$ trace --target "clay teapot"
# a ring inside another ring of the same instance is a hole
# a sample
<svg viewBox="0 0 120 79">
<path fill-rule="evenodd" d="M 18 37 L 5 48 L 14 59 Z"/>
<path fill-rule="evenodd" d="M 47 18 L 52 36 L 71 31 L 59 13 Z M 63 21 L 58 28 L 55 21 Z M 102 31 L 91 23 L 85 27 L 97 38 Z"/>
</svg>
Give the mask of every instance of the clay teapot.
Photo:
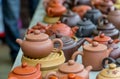
<svg viewBox="0 0 120 79">
<path fill-rule="evenodd" d="M 67 13 L 63 14 L 60 18 L 60 20 L 61 22 L 66 24 L 71 27 L 75 26 L 75 24 L 76 26 L 78 22 L 82 20 L 81 19 L 80 16 L 76 13 L 73 12 L 69 10 L 68 9 Z"/>
<path fill-rule="evenodd" d="M 116 67 L 116 64 L 112 63 L 113 64 L 108 64 L 110 65 L 101 71 L 100 72 L 97 76 L 96 79 L 120 79 L 120 67 Z"/>
<path fill-rule="evenodd" d="M 51 72 L 46 75 L 47 78 L 49 74 L 50 75 L 58 75 L 56 76 L 60 78 L 66 76 L 68 74 L 73 73 L 79 76 L 84 78 L 85 79 L 89 79 L 89 73 L 92 68 L 92 66 L 87 66 L 85 69 L 83 65 L 78 63 L 73 60 L 69 60 L 69 61 L 59 66 L 58 71 L 54 72 Z M 83 76 L 83 74 L 84 74 L 84 75 Z"/>
<path fill-rule="evenodd" d="M 81 38 L 77 40 L 74 39 L 76 38 L 72 38 L 67 36 L 63 36 L 59 38 L 62 40 L 63 44 L 63 48 L 62 49 L 64 53 L 66 60 L 65 62 L 71 59 L 72 54 L 76 51 L 77 51 L 80 46 L 85 42 L 85 39 L 83 38 Z M 55 44 L 56 46 L 56 47 L 60 44 Z"/>
<path fill-rule="evenodd" d="M 102 16 L 102 12 L 101 14 L 100 10 L 96 9 L 93 7 L 92 9 L 87 11 L 84 16 L 84 18 L 90 19 L 96 26 L 98 23 L 99 16 L 100 18 Z"/>
<path fill-rule="evenodd" d="M 115 4 L 114 5 L 116 8 L 120 10 L 120 0 L 116 0 Z"/>
<path fill-rule="evenodd" d="M 60 3 L 59 4 L 59 0 L 51 0 L 48 5 L 46 9 L 46 12 L 48 16 L 54 17 L 58 17 L 62 15 L 62 14 L 66 12 L 66 8 Z"/>
<path fill-rule="evenodd" d="M 104 68 L 109 65 L 109 64 L 114 63 L 118 66 L 116 67 L 120 67 L 120 58 L 115 59 L 110 57 L 106 57 L 108 58 L 104 58 L 102 63 L 103 67 Z"/>
<path fill-rule="evenodd" d="M 108 41 L 112 40 L 111 37 L 107 36 L 106 37 L 104 33 L 102 33 L 99 35 L 94 37 L 93 39 L 89 38 L 85 38 L 87 42 L 92 43 L 94 41 L 98 42 L 102 44 L 106 44 L 107 46 L 108 42 Z"/>
<path fill-rule="evenodd" d="M 9 74 L 8 77 L 8 79 L 42 79 L 42 76 L 40 70 L 40 64 L 38 64 L 34 67 L 32 66 L 28 66 L 27 63 L 22 63 L 22 65 L 20 66 L 15 67 Z"/>
<path fill-rule="evenodd" d="M 83 18 L 84 15 L 87 11 L 92 9 L 90 6 L 86 5 L 79 5 L 81 6 L 77 6 L 72 9 L 72 11 L 78 13 L 81 18 Z"/>
<path fill-rule="evenodd" d="M 99 10 L 104 14 L 108 14 L 113 7 L 114 9 L 113 2 L 110 0 L 102 0 L 102 1 L 98 7 Z"/>
<path fill-rule="evenodd" d="M 111 48 L 107 49 L 107 46 L 103 44 L 99 44 L 98 42 L 92 42 L 94 43 L 90 44 L 83 45 L 83 51 L 77 51 L 72 55 L 72 59 L 75 59 L 78 55 L 82 55 L 82 62 L 85 67 L 90 65 L 94 68 L 91 70 L 95 70 L 95 71 L 103 69 L 102 68 L 102 60 L 107 57 L 108 57 L 110 53 L 113 49 Z"/>
<path fill-rule="evenodd" d="M 57 77 L 59 76 L 55 75 L 51 75 L 53 74 L 47 75 L 45 79 L 84 79 L 86 78 L 84 78 L 72 73 L 68 74 L 67 75 L 60 78 Z"/>
<path fill-rule="evenodd" d="M 59 39 L 52 39 L 54 40 L 49 39 L 49 36 L 48 35 L 44 33 L 40 33 L 40 31 L 38 30 L 34 30 L 34 32 L 26 35 L 25 40 L 17 39 L 16 41 L 20 46 L 25 56 L 27 56 L 31 58 L 40 58 L 48 56 L 54 48 L 54 44 L 55 42 L 59 42 L 60 44 L 60 45 L 57 49 L 57 51 L 61 50 L 63 46 L 63 44 L 61 40 Z"/>
<path fill-rule="evenodd" d="M 96 26 L 89 20 L 85 18 L 84 19 L 77 24 L 77 25 L 79 28 L 76 33 L 76 36 L 79 37 L 91 37 L 93 32 L 96 28 Z"/>
<path fill-rule="evenodd" d="M 110 54 L 109 57 L 111 57 L 115 59 L 119 58 L 120 56 L 120 46 L 119 48 L 118 44 L 120 41 L 119 39 L 117 39 L 113 41 L 112 40 L 108 42 L 107 48 L 108 47 L 109 48 L 113 48 L 113 49 Z"/>
<path fill-rule="evenodd" d="M 100 31 L 101 32 L 105 34 L 105 35 L 111 37 L 113 39 L 119 38 L 119 30 L 115 28 L 116 27 L 105 18 L 103 16 L 102 18 L 100 17 L 98 21 L 98 25 L 97 30 L 94 30 L 93 34 L 96 35 L 98 35 Z"/>
</svg>

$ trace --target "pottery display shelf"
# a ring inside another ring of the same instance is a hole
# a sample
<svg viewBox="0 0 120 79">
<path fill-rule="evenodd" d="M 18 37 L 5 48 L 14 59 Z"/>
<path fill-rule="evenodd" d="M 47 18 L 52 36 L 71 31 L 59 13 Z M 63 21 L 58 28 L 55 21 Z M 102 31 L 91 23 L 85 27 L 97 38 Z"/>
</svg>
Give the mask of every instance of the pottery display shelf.
<svg viewBox="0 0 120 79">
<path fill-rule="evenodd" d="M 36 24 L 37 22 L 41 22 L 41 23 L 45 24 L 43 21 L 43 20 L 45 13 L 42 2 L 44 0 L 40 0 L 40 1 L 37 8 L 33 18 L 32 19 L 31 24 L 30 22 L 29 28 Z M 14 68 L 19 65 L 21 65 L 21 60 L 23 53 L 21 49 L 20 50 L 16 59 L 13 65 L 12 69 L 13 71 L 13 67 Z M 99 72 L 100 71 L 91 71 L 90 74 L 90 79 L 96 79 L 96 77 Z M 77 62 L 82 63 L 81 60 L 81 56 L 78 56 L 77 61 Z M 82 48 L 78 49 L 81 50 L 81 49 Z"/>
</svg>

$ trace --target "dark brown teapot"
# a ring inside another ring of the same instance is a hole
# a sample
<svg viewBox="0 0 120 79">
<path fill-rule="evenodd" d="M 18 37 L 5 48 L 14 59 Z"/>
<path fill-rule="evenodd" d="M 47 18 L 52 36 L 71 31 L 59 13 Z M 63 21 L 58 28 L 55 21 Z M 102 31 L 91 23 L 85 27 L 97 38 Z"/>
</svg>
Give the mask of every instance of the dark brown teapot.
<svg viewBox="0 0 120 79">
<path fill-rule="evenodd" d="M 77 24 L 77 25 L 79 28 L 76 33 L 76 36 L 79 37 L 91 37 L 93 32 L 96 28 L 96 26 L 89 20 L 85 18 L 84 19 Z"/>
<path fill-rule="evenodd" d="M 81 21 L 81 20 L 80 16 L 76 13 L 73 12 L 69 10 L 68 9 L 67 13 L 63 14 L 60 18 L 60 20 L 61 22 L 66 24 L 71 27 L 76 26 L 79 21 Z"/>
<path fill-rule="evenodd" d="M 102 18 L 99 18 L 98 23 L 99 23 L 96 31 L 95 29 L 93 33 L 94 35 L 98 35 L 100 31 L 101 32 L 105 34 L 105 35 L 111 37 L 113 39 L 119 38 L 119 30 L 115 28 L 116 27 L 105 18 L 101 19 Z"/>
</svg>

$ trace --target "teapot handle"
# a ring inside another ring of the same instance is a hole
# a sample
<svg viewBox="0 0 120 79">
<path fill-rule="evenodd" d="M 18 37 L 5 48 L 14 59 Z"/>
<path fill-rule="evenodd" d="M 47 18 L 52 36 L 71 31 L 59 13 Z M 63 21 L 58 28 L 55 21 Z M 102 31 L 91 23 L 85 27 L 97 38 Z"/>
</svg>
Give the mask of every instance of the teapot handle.
<svg viewBox="0 0 120 79">
<path fill-rule="evenodd" d="M 74 52 L 71 58 L 72 60 L 76 60 L 78 55 L 82 55 L 83 57 L 83 51 L 77 51 L 75 52 Z"/>
<path fill-rule="evenodd" d="M 63 44 L 62 40 L 61 40 L 57 38 L 56 38 L 52 40 L 53 42 L 53 46 L 56 42 L 59 43 L 59 47 L 57 47 L 55 51 L 58 52 L 63 48 Z"/>
<path fill-rule="evenodd" d="M 45 79 L 53 79 L 52 78 L 53 77 L 56 79 L 58 79 L 58 76 L 56 72 L 52 71 L 52 72 L 47 73 L 45 77 Z M 50 78 L 50 77 L 51 77 L 51 78 Z"/>
<path fill-rule="evenodd" d="M 108 61 L 108 64 L 117 62 L 112 58 L 110 57 L 106 57 L 108 58 L 104 58 L 102 62 L 102 65 L 104 69 L 106 66 L 106 61 Z"/>
</svg>

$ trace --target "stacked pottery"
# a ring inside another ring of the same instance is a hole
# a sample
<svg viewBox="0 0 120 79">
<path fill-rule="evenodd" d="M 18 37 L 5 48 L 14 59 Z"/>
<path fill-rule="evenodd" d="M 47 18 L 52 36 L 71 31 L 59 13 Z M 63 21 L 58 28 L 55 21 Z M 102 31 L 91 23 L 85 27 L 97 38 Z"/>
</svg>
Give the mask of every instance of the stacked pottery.
<svg viewBox="0 0 120 79">
<path fill-rule="evenodd" d="M 61 4 L 59 0 L 53 0 L 49 1 L 49 2 L 46 8 L 46 12 L 47 14 L 44 19 L 44 22 L 49 23 L 53 23 L 57 22 L 62 14 L 66 12 L 66 8 Z"/>
<path fill-rule="evenodd" d="M 47 71 L 48 72 L 50 70 L 57 70 L 57 68 L 60 64 L 64 63 L 65 59 L 63 52 L 61 49 L 62 49 L 63 45 L 62 41 L 59 39 L 55 39 L 51 40 L 47 34 L 39 32 L 41 31 L 39 30 L 34 30 L 33 32 L 29 33 L 25 36 L 25 40 L 18 39 L 16 40 L 19 45 L 20 45 L 23 52 L 22 62 L 26 62 L 30 65 L 34 66 L 38 63 L 42 64 L 41 65 L 41 69 L 43 77 Z M 59 47 L 55 48 L 54 45 L 56 42 L 59 43 Z M 54 64 L 49 63 L 51 62 Z"/>
<path fill-rule="evenodd" d="M 20 66 L 15 67 L 9 74 L 8 77 L 8 79 L 42 79 L 42 75 L 40 69 L 40 64 L 37 64 L 35 67 L 31 66 L 30 66 L 26 63 L 22 63 L 22 65 Z"/>
<path fill-rule="evenodd" d="M 79 28 L 76 33 L 76 36 L 79 37 L 91 37 L 93 32 L 96 28 L 96 26 L 89 20 L 85 18 L 84 19 L 77 24 L 77 25 Z"/>
<path fill-rule="evenodd" d="M 102 65 L 102 60 L 107 57 L 108 57 L 111 52 L 113 49 L 111 48 L 108 49 L 106 45 L 102 44 L 100 44 L 97 42 L 92 42 L 94 43 L 90 44 L 83 45 L 83 51 L 77 51 L 73 54 L 72 59 L 74 59 L 79 55 L 83 56 L 82 57 L 82 62 L 85 67 L 90 65 L 94 68 L 91 70 L 97 71 L 102 69 L 103 68 Z"/>
<path fill-rule="evenodd" d="M 55 75 L 59 78 L 61 78 L 65 76 L 67 76 L 67 75 L 72 73 L 77 75 L 83 78 L 84 79 L 89 79 L 89 72 L 91 71 L 92 67 L 93 66 L 87 66 L 85 69 L 83 64 L 80 64 L 76 62 L 73 60 L 69 60 L 69 61 L 59 66 L 58 71 L 54 72 L 50 72 L 46 74 L 46 78 L 44 79 L 49 79 L 47 78 L 51 75 Z M 84 74 L 84 75 L 83 76 L 83 74 Z"/>
<path fill-rule="evenodd" d="M 119 30 L 115 28 L 115 26 L 106 19 L 107 18 L 101 19 L 104 17 L 100 18 L 99 17 L 98 24 L 99 22 L 97 29 L 98 30 L 95 30 L 93 34 L 96 35 L 100 34 L 98 33 L 101 32 L 105 34 L 105 35 L 111 37 L 113 39 L 119 38 Z M 101 20 L 102 20 L 102 21 L 101 22 Z"/>
</svg>

